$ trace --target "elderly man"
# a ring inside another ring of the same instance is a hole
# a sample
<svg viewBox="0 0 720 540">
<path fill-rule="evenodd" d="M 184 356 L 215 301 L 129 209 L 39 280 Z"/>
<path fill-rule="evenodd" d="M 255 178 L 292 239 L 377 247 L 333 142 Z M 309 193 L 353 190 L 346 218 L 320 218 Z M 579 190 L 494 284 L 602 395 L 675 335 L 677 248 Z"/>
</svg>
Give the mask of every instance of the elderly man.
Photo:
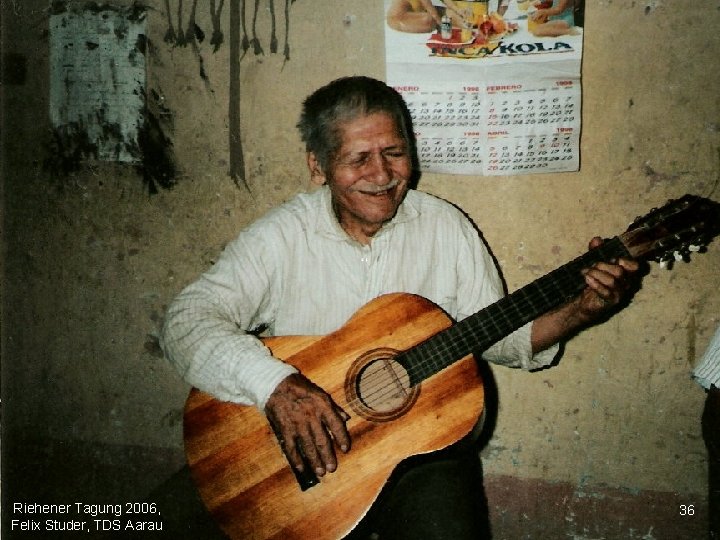
<svg viewBox="0 0 720 540">
<path fill-rule="evenodd" d="M 470 222 L 452 205 L 411 188 L 416 172 L 413 139 L 407 110 L 399 94 L 381 82 L 364 76 L 338 79 L 313 93 L 305 102 L 298 126 L 307 150 L 307 163 L 313 183 L 321 187 L 310 194 L 301 194 L 246 228 L 226 249 L 215 265 L 179 295 L 168 310 L 162 343 L 167 356 L 189 383 L 221 399 L 257 407 L 263 410 L 283 441 L 288 458 L 298 470 L 310 466 L 319 477 L 337 470 L 336 451 L 352 452 L 345 413 L 325 392 L 291 366 L 275 358 L 251 332 L 260 328 L 273 335 L 322 335 L 337 329 L 361 306 L 383 293 L 410 292 L 429 298 L 458 321 L 500 299 L 504 291 L 489 253 Z M 482 489 L 467 468 L 478 462 L 476 450 L 464 442 L 400 476 L 397 485 L 416 494 L 427 491 L 433 502 L 420 508 L 403 509 L 402 496 L 383 498 L 376 506 L 391 505 L 393 520 L 383 520 L 386 511 L 372 511 L 359 530 L 380 533 L 380 538 L 479 538 L 484 533 L 476 504 Z M 526 325 L 484 352 L 482 357 L 495 363 L 531 369 L 548 365 L 557 353 L 556 343 L 603 316 L 624 298 L 637 263 L 622 259 L 611 264 L 600 263 L 584 271 L 587 287 L 576 299 Z M 423 487 L 423 482 L 440 474 L 442 490 Z M 450 520 L 443 512 L 443 504 L 452 510 Z"/>
</svg>

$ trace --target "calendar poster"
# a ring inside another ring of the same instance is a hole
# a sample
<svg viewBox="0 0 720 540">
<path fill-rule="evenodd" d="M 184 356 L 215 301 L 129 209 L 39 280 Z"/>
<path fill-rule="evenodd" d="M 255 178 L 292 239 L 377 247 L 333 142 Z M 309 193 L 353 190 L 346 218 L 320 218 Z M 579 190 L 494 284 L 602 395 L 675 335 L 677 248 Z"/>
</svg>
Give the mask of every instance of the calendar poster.
<svg viewBox="0 0 720 540">
<path fill-rule="evenodd" d="M 403 95 L 412 115 L 421 169 L 428 172 L 481 175 L 511 175 L 578 170 L 580 161 L 581 97 L 580 75 L 583 33 L 583 6 L 581 0 L 494 0 L 488 1 L 385 0 L 385 22 L 387 82 Z"/>
</svg>

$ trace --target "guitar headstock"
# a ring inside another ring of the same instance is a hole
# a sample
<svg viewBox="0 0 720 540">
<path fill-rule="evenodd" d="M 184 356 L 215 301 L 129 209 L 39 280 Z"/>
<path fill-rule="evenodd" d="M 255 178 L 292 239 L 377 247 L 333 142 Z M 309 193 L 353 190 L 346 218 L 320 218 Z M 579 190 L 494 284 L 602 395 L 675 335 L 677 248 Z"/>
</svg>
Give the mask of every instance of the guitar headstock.
<svg viewBox="0 0 720 540">
<path fill-rule="evenodd" d="M 653 260 L 662 264 L 677 260 L 687 260 L 691 252 L 703 251 L 709 242 L 720 233 L 720 203 L 697 196 L 688 194 L 678 199 L 669 201 L 665 206 L 651 211 L 646 215 L 635 220 L 620 238 L 630 255 L 634 258 Z"/>
</svg>

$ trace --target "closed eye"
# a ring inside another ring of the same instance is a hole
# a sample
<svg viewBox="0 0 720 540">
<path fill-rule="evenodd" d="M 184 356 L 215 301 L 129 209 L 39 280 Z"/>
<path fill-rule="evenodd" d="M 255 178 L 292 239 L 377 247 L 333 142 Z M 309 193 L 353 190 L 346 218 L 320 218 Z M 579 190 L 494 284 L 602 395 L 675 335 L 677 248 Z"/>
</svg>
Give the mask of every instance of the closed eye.
<svg viewBox="0 0 720 540">
<path fill-rule="evenodd" d="M 361 168 L 367 164 L 372 160 L 373 152 L 362 152 L 355 155 L 348 156 L 340 162 L 343 165 L 355 168 Z M 382 159 L 391 160 L 403 159 L 407 157 L 407 152 L 405 148 L 401 147 L 393 147 L 381 150 Z"/>
</svg>

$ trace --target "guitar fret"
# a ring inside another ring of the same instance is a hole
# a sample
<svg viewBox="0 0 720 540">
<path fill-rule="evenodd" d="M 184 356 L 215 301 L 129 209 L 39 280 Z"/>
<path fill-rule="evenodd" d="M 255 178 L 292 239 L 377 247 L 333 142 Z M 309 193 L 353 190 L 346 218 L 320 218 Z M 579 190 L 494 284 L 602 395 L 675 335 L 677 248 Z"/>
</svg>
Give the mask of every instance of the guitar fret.
<svg viewBox="0 0 720 540">
<path fill-rule="evenodd" d="M 609 261 L 628 254 L 619 237 L 605 242 L 598 248 L 592 250 L 518 290 L 399 355 L 397 360 L 407 369 L 412 386 L 436 373 L 468 354 L 482 352 L 493 344 L 535 318 L 575 296 L 586 286 L 581 270 L 601 261 Z"/>
</svg>

